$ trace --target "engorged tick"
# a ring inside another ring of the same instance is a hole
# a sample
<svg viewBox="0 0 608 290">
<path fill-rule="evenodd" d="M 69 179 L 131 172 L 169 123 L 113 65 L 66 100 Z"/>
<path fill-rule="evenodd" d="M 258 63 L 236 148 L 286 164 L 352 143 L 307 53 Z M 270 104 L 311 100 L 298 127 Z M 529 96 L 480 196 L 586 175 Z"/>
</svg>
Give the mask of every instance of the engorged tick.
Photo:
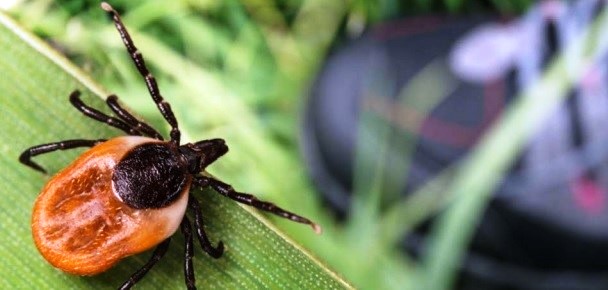
<svg viewBox="0 0 608 290">
<path fill-rule="evenodd" d="M 195 280 L 192 263 L 193 253 L 193 236 L 191 223 L 186 214 L 187 209 L 193 213 L 195 234 L 203 250 L 213 258 L 218 258 L 223 254 L 224 246 L 221 240 L 214 248 L 204 231 L 200 203 L 190 194 L 192 187 L 209 188 L 234 200 L 297 222 L 310 225 L 319 234 L 322 228 L 308 219 L 282 209 L 271 203 L 258 200 L 255 196 L 235 191 L 231 186 L 206 173 L 205 168 L 229 150 L 223 139 L 211 139 L 180 145 L 180 130 L 170 106 L 161 96 L 156 81 L 147 68 L 141 54 L 134 45 L 117 12 L 108 4 L 104 2 L 100 5 L 111 17 L 133 62 L 144 79 L 150 94 L 162 115 L 171 127 L 170 140 L 166 142 L 158 131 L 136 118 L 119 104 L 117 96 L 111 94 L 105 102 L 117 117 L 109 116 L 83 103 L 77 91 L 72 92 L 69 98 L 72 105 L 86 116 L 124 131 L 129 135 L 107 140 L 103 139 L 93 140 L 74 139 L 34 146 L 24 151 L 19 158 L 20 162 L 38 171 L 46 172 L 41 166 L 30 159 L 34 156 L 54 151 L 83 147 L 92 147 L 66 168 L 51 178 L 44 187 L 35 202 L 31 226 L 36 246 L 44 258 L 52 265 L 66 272 L 78 275 L 94 275 L 105 271 L 125 257 L 156 247 L 149 261 L 123 284 L 119 289 L 129 289 L 142 278 L 166 253 L 172 236 L 179 228 L 186 238 L 184 267 L 185 281 L 188 289 L 195 289 Z"/>
</svg>

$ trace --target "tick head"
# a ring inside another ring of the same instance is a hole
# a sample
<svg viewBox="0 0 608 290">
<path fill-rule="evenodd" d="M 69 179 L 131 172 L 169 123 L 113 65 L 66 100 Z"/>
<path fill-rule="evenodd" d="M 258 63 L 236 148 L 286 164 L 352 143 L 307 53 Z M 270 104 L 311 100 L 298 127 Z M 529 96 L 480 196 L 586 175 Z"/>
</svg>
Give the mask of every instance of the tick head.
<svg viewBox="0 0 608 290">
<path fill-rule="evenodd" d="M 212 139 L 200 141 L 194 143 L 190 143 L 180 146 L 179 149 L 183 156 L 186 160 L 188 165 L 188 169 L 191 174 L 198 174 L 217 159 L 228 152 L 228 148 L 224 140 L 219 138 L 217 139 Z"/>
</svg>

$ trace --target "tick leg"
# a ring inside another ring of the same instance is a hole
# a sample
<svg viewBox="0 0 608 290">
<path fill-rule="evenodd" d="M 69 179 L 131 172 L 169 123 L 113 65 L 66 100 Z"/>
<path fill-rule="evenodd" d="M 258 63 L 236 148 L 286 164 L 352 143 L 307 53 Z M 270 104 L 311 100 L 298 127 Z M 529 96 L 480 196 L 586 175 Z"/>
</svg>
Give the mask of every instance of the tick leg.
<svg viewBox="0 0 608 290">
<path fill-rule="evenodd" d="M 161 134 L 152 127 L 144 122 L 140 121 L 118 103 L 118 97 L 115 95 L 111 95 L 106 99 L 106 103 L 115 114 L 132 128 L 138 131 L 143 133 L 148 136 L 160 140 L 164 140 Z"/>
<path fill-rule="evenodd" d="M 195 176 L 195 183 L 202 187 L 209 186 L 217 192 L 238 202 L 252 206 L 290 220 L 300 223 L 310 225 L 317 234 L 321 233 L 321 227 L 317 224 L 308 219 L 283 209 L 270 202 L 261 201 L 251 194 L 241 193 L 234 190 L 230 185 L 211 177 L 203 176 Z"/>
<path fill-rule="evenodd" d="M 203 170 L 209 165 L 216 161 L 220 157 L 228 152 L 228 148 L 223 139 L 217 138 L 215 139 L 211 139 L 199 141 L 193 144 L 193 147 L 197 150 L 201 152 L 205 152 L 205 154 L 201 156 L 201 160 L 200 164 L 201 166 L 201 170 Z"/>
<path fill-rule="evenodd" d="M 213 247 L 204 230 L 203 225 L 203 219 L 201 210 L 199 202 L 192 196 L 189 200 L 188 205 L 193 212 L 195 216 L 194 225 L 197 235 L 198 239 L 203 250 L 212 257 L 217 259 L 217 258 L 221 257 L 224 251 L 224 245 L 222 241 L 219 241 L 217 246 Z"/>
<path fill-rule="evenodd" d="M 129 289 L 132 287 L 145 276 L 150 269 L 164 256 L 167 251 L 171 238 L 168 238 L 156 247 L 152 255 L 148 262 L 140 269 L 129 277 L 129 279 L 118 289 L 123 290 Z"/>
<path fill-rule="evenodd" d="M 190 222 L 185 215 L 182 221 L 180 227 L 185 239 L 185 249 L 184 268 L 185 282 L 188 290 L 196 290 L 195 282 L 195 278 L 193 268 L 193 261 L 192 263 L 193 255 L 193 242 L 192 231 Z"/>
<path fill-rule="evenodd" d="M 80 98 L 80 93 L 77 89 L 71 93 L 69 98 L 72 105 L 86 116 L 121 130 L 125 132 L 130 135 L 141 135 L 141 133 L 130 126 L 121 120 L 107 115 L 95 109 L 84 104 Z"/>
<path fill-rule="evenodd" d="M 66 140 L 58 142 L 52 143 L 43 144 L 31 147 L 27 149 L 20 155 L 19 160 L 21 163 L 43 173 L 47 172 L 39 165 L 31 160 L 32 157 L 43 154 L 59 150 L 64 150 L 76 148 L 81 147 L 92 147 L 98 144 L 106 141 L 105 139 L 93 140 L 73 139 L 75 140 Z"/>
<path fill-rule="evenodd" d="M 154 77 L 149 71 L 141 54 L 136 47 L 133 42 L 117 11 L 115 11 L 107 2 L 102 2 L 101 6 L 109 15 L 112 19 L 128 52 L 140 74 L 144 79 L 149 92 L 153 100 L 156 104 L 159 110 L 165 119 L 171 126 L 171 130 L 170 134 L 172 142 L 179 144 L 181 134 L 178 128 L 178 124 L 170 105 L 165 101 L 160 93 L 157 83 Z"/>
</svg>

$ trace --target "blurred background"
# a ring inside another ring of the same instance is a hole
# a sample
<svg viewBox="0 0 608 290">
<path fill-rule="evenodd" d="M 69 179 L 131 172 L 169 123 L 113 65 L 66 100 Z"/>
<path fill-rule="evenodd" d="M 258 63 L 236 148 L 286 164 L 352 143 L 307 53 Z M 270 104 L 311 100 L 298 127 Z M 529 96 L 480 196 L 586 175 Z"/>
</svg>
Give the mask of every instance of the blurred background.
<svg viewBox="0 0 608 290">
<path fill-rule="evenodd" d="M 276 220 L 280 227 L 358 289 L 608 289 L 608 218 L 606 188 L 608 181 L 608 129 L 608 99 L 607 90 L 605 1 L 414 0 L 410 1 L 236 0 L 144 1 L 110 1 L 119 12 L 159 82 L 161 90 L 175 110 L 186 140 L 224 137 L 232 151 L 209 170 L 236 186 L 313 219 L 325 227 L 320 238 L 301 232 L 303 228 Z M 4 0 L 1 7 L 28 29 L 43 38 L 154 125 L 166 128 L 114 29 L 96 1 Z"/>
</svg>

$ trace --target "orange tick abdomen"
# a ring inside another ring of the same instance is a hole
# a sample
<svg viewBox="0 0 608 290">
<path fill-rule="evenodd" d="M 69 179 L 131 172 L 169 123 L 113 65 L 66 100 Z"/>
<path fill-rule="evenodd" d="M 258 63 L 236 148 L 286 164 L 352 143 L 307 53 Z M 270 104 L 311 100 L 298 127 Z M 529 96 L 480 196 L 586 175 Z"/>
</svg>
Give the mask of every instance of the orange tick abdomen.
<svg viewBox="0 0 608 290">
<path fill-rule="evenodd" d="M 32 230 L 36 246 L 47 261 L 56 267 L 66 272 L 79 275 L 92 275 L 103 272 L 125 257 L 150 249 L 173 234 L 181 222 L 181 218 L 174 218 L 183 216 L 187 205 L 189 186 L 189 181 L 178 200 L 169 206 L 161 209 L 139 209 L 131 208 L 120 200 L 114 192 L 112 181 L 114 168 L 126 154 L 138 145 L 158 141 L 150 138 L 130 136 L 115 138 L 100 144 L 87 151 L 70 165 L 48 181 L 35 203 L 32 220 Z"/>
</svg>

